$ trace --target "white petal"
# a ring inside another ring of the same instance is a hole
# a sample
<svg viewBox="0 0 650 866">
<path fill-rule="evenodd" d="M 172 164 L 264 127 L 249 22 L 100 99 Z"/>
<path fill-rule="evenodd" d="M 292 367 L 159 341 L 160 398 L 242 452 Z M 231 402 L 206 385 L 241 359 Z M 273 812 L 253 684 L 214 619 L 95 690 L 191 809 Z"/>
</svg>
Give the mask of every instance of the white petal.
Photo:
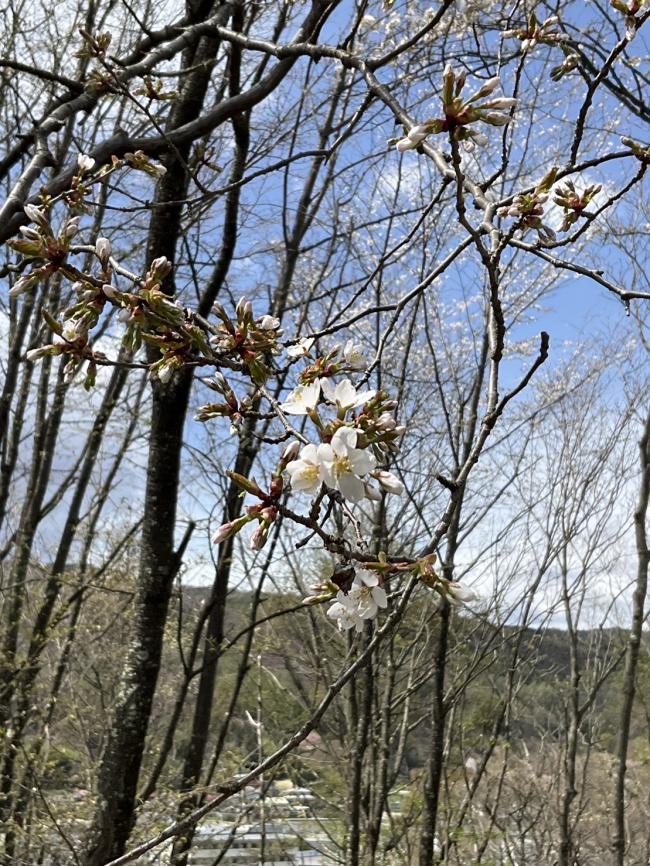
<svg viewBox="0 0 650 866">
<path fill-rule="evenodd" d="M 310 443 L 305 446 L 301 451 L 300 455 L 301 459 L 307 462 L 313 463 L 317 463 L 318 459 L 318 447 L 314 444 Z"/>
<path fill-rule="evenodd" d="M 361 501 L 364 497 L 365 491 L 363 481 L 351 473 L 345 473 L 338 477 L 338 488 L 344 497 L 350 501 L 355 502 Z"/>
<path fill-rule="evenodd" d="M 381 501 L 381 495 L 379 491 L 372 485 L 367 482 L 364 482 L 365 496 L 368 499 L 372 501 Z"/>
<path fill-rule="evenodd" d="M 374 572 L 366 570 L 362 570 L 357 573 L 356 578 L 364 585 L 369 587 L 373 587 L 378 586 L 379 582 L 379 576 Z"/>
<path fill-rule="evenodd" d="M 326 400 L 330 403 L 336 403 L 336 388 L 331 380 L 325 377 L 321 382 L 321 388 Z"/>
<path fill-rule="evenodd" d="M 386 593 L 384 589 L 379 586 L 375 586 L 371 592 L 373 600 L 378 607 L 382 608 L 386 608 L 388 603 Z"/>
<path fill-rule="evenodd" d="M 335 402 L 345 409 L 357 405 L 358 394 L 356 390 L 348 378 L 337 385 L 335 391 Z"/>
<path fill-rule="evenodd" d="M 303 415 L 307 414 L 308 410 L 304 403 L 295 401 L 289 401 L 281 404 L 281 408 L 285 414 L 294 415 Z"/>
<path fill-rule="evenodd" d="M 375 466 L 377 461 L 373 454 L 366 450 L 353 448 L 349 451 L 348 455 L 352 467 L 355 473 L 359 475 L 364 475 L 371 471 Z"/>
<path fill-rule="evenodd" d="M 355 449 L 357 438 L 357 430 L 347 427 L 340 427 L 335 433 L 331 441 L 331 447 L 335 454 L 339 456 L 347 456 L 348 449 Z"/>
<path fill-rule="evenodd" d="M 372 390 L 368 390 L 357 393 L 354 403 L 350 404 L 350 408 L 356 408 L 361 406 L 367 402 L 371 399 L 376 395 L 376 391 Z"/>
</svg>

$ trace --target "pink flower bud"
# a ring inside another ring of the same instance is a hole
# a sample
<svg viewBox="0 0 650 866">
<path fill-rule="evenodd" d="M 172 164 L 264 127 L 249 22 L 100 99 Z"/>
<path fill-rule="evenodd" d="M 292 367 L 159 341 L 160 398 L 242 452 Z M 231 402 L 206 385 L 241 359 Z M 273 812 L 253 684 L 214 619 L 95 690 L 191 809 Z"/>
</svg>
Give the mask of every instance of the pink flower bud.
<svg viewBox="0 0 650 866">
<path fill-rule="evenodd" d="M 253 533 L 250 540 L 250 548 L 253 550 L 259 550 L 263 548 L 266 542 L 268 534 L 268 526 L 265 524 L 260 524 Z"/>
<path fill-rule="evenodd" d="M 231 521 L 223 524 L 217 529 L 213 535 L 211 540 L 213 544 L 220 544 L 232 535 L 234 532 L 235 523 Z"/>
</svg>

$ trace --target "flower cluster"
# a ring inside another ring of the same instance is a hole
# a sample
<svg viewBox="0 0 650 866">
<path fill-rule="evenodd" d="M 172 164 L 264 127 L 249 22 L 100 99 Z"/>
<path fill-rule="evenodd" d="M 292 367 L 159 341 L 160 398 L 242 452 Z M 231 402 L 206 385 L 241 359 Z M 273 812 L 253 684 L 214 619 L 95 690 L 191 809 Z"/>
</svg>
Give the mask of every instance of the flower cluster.
<svg viewBox="0 0 650 866">
<path fill-rule="evenodd" d="M 379 576 L 376 572 L 364 570 L 357 571 L 350 588 L 347 593 L 340 589 L 336 596 L 336 600 L 327 611 L 327 616 L 334 620 L 340 630 L 347 630 L 354 628 L 360 633 L 363 629 L 365 622 L 376 617 L 379 609 L 386 609 L 388 602 L 386 593 L 381 585 Z"/>
<path fill-rule="evenodd" d="M 549 197 L 549 193 L 556 177 L 557 169 L 553 168 L 531 192 L 515 195 L 510 204 L 497 209 L 498 215 L 504 217 L 517 217 L 517 222 L 514 227 L 524 231 L 531 229 L 536 230 L 541 242 L 551 242 L 555 240 L 555 231 L 541 220 L 544 213 L 544 206 Z"/>
<path fill-rule="evenodd" d="M 327 612 L 328 617 L 334 620 L 340 630 L 345 631 L 352 629 L 361 632 L 366 622 L 375 618 L 380 610 L 388 607 L 388 599 L 384 586 L 387 576 L 408 573 L 417 577 L 421 583 L 435 591 L 450 604 L 455 607 L 478 600 L 479 596 L 472 590 L 463 584 L 443 578 L 433 569 L 437 557 L 433 553 L 413 562 L 388 562 L 385 555 L 381 554 L 377 562 L 368 563 L 361 569 L 339 568 L 328 582 L 312 587 L 317 594 L 304 599 L 305 604 L 318 604 L 324 601 L 333 601 Z"/>
<path fill-rule="evenodd" d="M 566 181 L 564 185 L 557 188 L 554 193 L 554 202 L 562 207 L 564 211 L 563 221 L 561 227 L 561 231 L 567 231 L 581 216 L 589 204 L 597 194 L 602 189 L 602 185 L 591 185 L 587 187 L 580 194 L 572 181 Z"/>
<path fill-rule="evenodd" d="M 267 356 L 279 354 L 281 350 L 278 344 L 278 340 L 282 333 L 279 319 L 267 314 L 255 318 L 251 302 L 242 297 L 236 307 L 234 320 L 229 317 L 222 305 L 216 304 L 211 309 L 221 321 L 209 341 L 218 355 L 229 355 L 238 358 L 255 384 L 264 384 L 269 374 L 269 370 L 265 360 Z"/>
<path fill-rule="evenodd" d="M 393 474 L 384 470 L 376 470 L 379 461 L 395 449 L 404 429 L 398 426 L 392 414 L 396 405 L 385 392 L 372 390 L 358 391 L 348 378 L 335 385 L 330 378 L 314 378 L 309 383 L 298 385 L 281 406 L 282 411 L 289 415 L 308 415 L 320 433 L 321 444 L 309 443 L 302 448 L 298 457 L 286 464 L 293 490 L 316 494 L 323 483 L 330 489 L 339 491 L 344 498 L 352 502 L 358 502 L 364 498 L 375 499 L 380 497 L 379 491 L 370 482 L 370 478 L 377 480 L 382 488 L 397 495 L 403 493 L 403 486 Z M 323 365 L 318 362 L 302 374 L 312 378 L 318 370 L 330 372 L 333 365 Z M 320 416 L 319 409 L 324 402 L 324 408 L 332 407 L 337 416 L 328 423 Z M 347 355 L 356 359 L 360 352 L 349 342 L 346 346 Z"/>
<path fill-rule="evenodd" d="M 533 11 L 530 16 L 526 26 L 522 28 L 517 28 L 505 31 L 501 34 L 505 38 L 515 38 L 521 40 L 521 48 L 524 53 L 533 49 L 539 44 L 554 45 L 562 40 L 562 35 L 558 31 L 554 29 L 559 19 L 554 15 L 539 23 L 536 16 Z"/>
<path fill-rule="evenodd" d="M 269 489 L 265 490 L 255 481 L 230 472 L 229 476 L 243 491 L 259 500 L 257 504 L 246 506 L 244 515 L 219 526 L 213 537 L 214 543 L 220 543 L 233 536 L 250 522 L 257 521 L 258 526 L 250 541 L 251 547 L 258 549 L 263 546 L 280 509 L 280 498 L 286 491 L 286 479 L 290 482 L 291 491 L 315 495 L 335 492 L 350 503 L 381 498 L 380 488 L 395 495 L 403 493 L 403 485 L 393 473 L 378 467 L 395 451 L 405 428 L 398 426 L 392 413 L 396 406 L 385 391 L 357 390 L 348 377 L 335 383 L 332 378 L 338 373 L 361 369 L 367 364 L 354 341 L 348 341 L 343 348 L 335 347 L 322 357 L 311 356 L 313 341 L 304 339 L 288 347 L 289 357 L 301 357 L 309 361 L 298 377 L 298 384 L 277 409 L 282 416 L 307 416 L 314 424 L 319 440 L 302 445 L 296 439 L 286 447 L 274 471 Z M 251 408 L 250 397 L 240 401 L 221 373 L 217 373 L 214 378 L 201 380 L 209 387 L 223 396 L 223 402 L 203 406 L 197 417 L 201 420 L 227 415 L 236 426 Z M 253 331 L 273 334 L 275 339 L 279 333 L 279 322 L 268 316 L 255 321 L 247 303 L 238 305 L 240 329 L 249 320 L 254 323 Z M 233 352 L 238 346 L 221 344 L 218 340 L 233 341 L 232 328 L 224 328 L 215 343 Z"/>
<path fill-rule="evenodd" d="M 506 97 L 486 99 L 500 84 L 500 79 L 496 77 L 491 78 L 469 97 L 465 98 L 461 95 L 466 81 L 466 76 L 464 72 L 455 73 L 449 64 L 444 71 L 441 97 L 443 106 L 444 118 L 426 121 L 411 128 L 403 138 L 394 141 L 396 148 L 399 152 L 417 148 L 429 135 L 447 132 L 454 140 L 483 145 L 489 143 L 486 135 L 470 126 L 480 121 L 490 126 L 503 126 L 510 122 L 511 116 L 503 110 L 512 109 L 516 104 L 516 99 Z"/>
<path fill-rule="evenodd" d="M 559 81 L 566 75 L 578 67 L 580 60 L 579 55 L 573 51 L 567 46 L 561 43 L 561 47 L 565 54 L 565 58 L 562 63 L 552 68 L 550 74 L 551 79 L 555 81 Z"/>
<path fill-rule="evenodd" d="M 617 0 L 610 0 L 610 5 L 624 16 L 626 32 L 626 38 L 631 41 L 636 33 L 640 23 L 636 17 L 637 13 L 641 11 L 648 0 Z"/>
</svg>

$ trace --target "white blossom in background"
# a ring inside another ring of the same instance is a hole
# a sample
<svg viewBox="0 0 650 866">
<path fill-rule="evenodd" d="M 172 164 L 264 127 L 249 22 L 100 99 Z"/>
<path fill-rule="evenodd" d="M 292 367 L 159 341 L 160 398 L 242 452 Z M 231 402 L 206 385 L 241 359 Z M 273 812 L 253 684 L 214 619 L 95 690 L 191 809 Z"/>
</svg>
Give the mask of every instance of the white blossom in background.
<svg viewBox="0 0 650 866">
<path fill-rule="evenodd" d="M 335 432 L 330 444 L 322 444 L 318 446 L 318 458 L 321 469 L 321 477 L 329 487 L 339 490 L 344 497 L 353 502 L 357 502 L 363 499 L 365 495 L 365 486 L 362 477 L 371 471 L 376 466 L 376 458 L 366 450 L 356 448 L 357 438 L 357 430 L 347 427 L 341 427 Z"/>
<path fill-rule="evenodd" d="M 259 328 L 263 330 L 274 330 L 279 329 L 281 324 L 279 319 L 270 315 L 265 315 L 260 318 L 258 324 Z"/>
<path fill-rule="evenodd" d="M 321 466 L 318 456 L 318 447 L 313 444 L 308 444 L 301 450 L 299 459 L 292 460 L 287 464 L 286 469 L 290 476 L 291 485 L 293 490 L 309 492 L 313 492 L 317 491 L 321 483 Z"/>
<path fill-rule="evenodd" d="M 336 404 L 339 409 L 346 410 L 359 407 L 375 396 L 376 391 L 369 390 L 358 392 L 349 379 L 346 379 L 335 386 L 329 379 L 323 379 L 321 385 L 324 397 L 330 404 Z"/>
<path fill-rule="evenodd" d="M 315 409 L 319 399 L 321 386 L 319 381 L 317 380 L 307 385 L 300 385 L 293 390 L 288 396 L 287 400 L 281 404 L 281 408 L 286 414 L 297 415 L 305 415 Z"/>
<path fill-rule="evenodd" d="M 301 338 L 298 342 L 288 347 L 286 351 L 288 356 L 292 358 L 298 358 L 307 354 L 310 350 L 314 343 L 314 338 Z"/>
<path fill-rule="evenodd" d="M 352 340 L 348 340 L 345 344 L 343 351 L 343 356 L 348 366 L 355 371 L 359 371 L 365 369 L 367 362 L 359 346 Z"/>
</svg>

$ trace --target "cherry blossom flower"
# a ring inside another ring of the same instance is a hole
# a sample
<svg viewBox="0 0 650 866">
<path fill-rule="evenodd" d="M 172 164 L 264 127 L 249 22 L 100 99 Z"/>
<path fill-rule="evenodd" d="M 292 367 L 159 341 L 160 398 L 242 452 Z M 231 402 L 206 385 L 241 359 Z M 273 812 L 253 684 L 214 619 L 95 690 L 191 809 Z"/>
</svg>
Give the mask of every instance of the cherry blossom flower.
<svg viewBox="0 0 650 866">
<path fill-rule="evenodd" d="M 347 631 L 354 627 L 357 632 L 363 632 L 364 620 L 359 614 L 358 609 L 355 605 L 350 603 L 348 596 L 341 592 L 337 593 L 337 599 L 327 611 L 327 616 L 336 621 L 337 628 L 342 631 Z"/>
<path fill-rule="evenodd" d="M 292 358 L 298 358 L 307 354 L 310 350 L 314 342 L 314 338 L 301 338 L 298 342 L 289 346 L 286 351 L 288 356 Z"/>
<path fill-rule="evenodd" d="M 279 319 L 270 315 L 265 315 L 260 318 L 258 323 L 258 327 L 262 330 L 275 330 L 279 329 L 281 324 Z"/>
<path fill-rule="evenodd" d="M 315 409 L 319 399 L 321 386 L 319 381 L 317 380 L 307 385 L 300 385 L 290 393 L 287 400 L 281 406 L 282 410 L 287 414 L 294 415 L 305 415 Z"/>
<path fill-rule="evenodd" d="M 320 487 L 322 470 L 320 462 L 318 458 L 318 449 L 316 445 L 309 444 L 304 447 L 300 453 L 300 458 L 288 462 L 286 467 L 287 471 L 290 475 L 292 489 L 298 491 L 314 492 Z"/>
<path fill-rule="evenodd" d="M 387 608 L 387 598 L 385 590 L 379 584 L 379 576 L 374 572 L 362 570 L 357 572 L 347 598 L 355 604 L 360 617 L 365 620 L 373 618 L 377 615 L 379 608 Z"/>
<path fill-rule="evenodd" d="M 349 379 L 344 380 L 335 386 L 332 382 L 327 379 L 323 379 L 322 384 L 323 393 L 326 399 L 329 403 L 336 404 L 339 409 L 346 410 L 359 407 L 375 396 L 376 391 L 370 390 L 358 392 Z"/>
<path fill-rule="evenodd" d="M 376 458 L 366 450 L 356 448 L 357 436 L 357 431 L 348 427 L 341 427 L 335 432 L 330 444 L 322 444 L 318 446 L 318 460 L 320 467 L 322 480 L 331 488 L 338 489 L 345 498 L 356 503 L 365 497 L 365 486 L 361 477 L 371 471 L 376 466 Z"/>
<path fill-rule="evenodd" d="M 77 158 L 78 168 L 83 172 L 91 171 L 95 164 L 95 160 L 91 157 L 85 154 L 80 153 Z"/>
<path fill-rule="evenodd" d="M 360 349 L 352 340 L 348 340 L 345 345 L 343 351 L 343 356 L 347 364 L 351 369 L 359 371 L 365 369 L 367 362 Z"/>
</svg>

